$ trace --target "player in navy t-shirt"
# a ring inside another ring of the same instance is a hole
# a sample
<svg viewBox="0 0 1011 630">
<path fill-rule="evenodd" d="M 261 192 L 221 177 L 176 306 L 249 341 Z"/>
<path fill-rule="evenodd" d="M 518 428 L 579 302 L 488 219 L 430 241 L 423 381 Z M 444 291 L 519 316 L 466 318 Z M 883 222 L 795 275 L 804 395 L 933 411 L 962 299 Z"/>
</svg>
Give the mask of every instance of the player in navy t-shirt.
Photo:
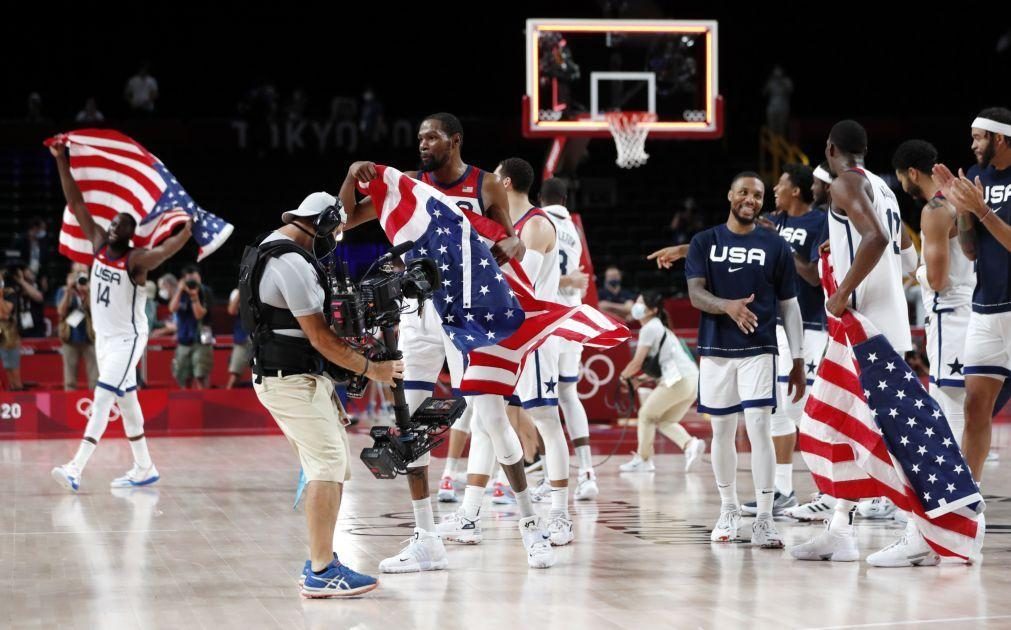
<svg viewBox="0 0 1011 630">
<path fill-rule="evenodd" d="M 786 242 L 774 231 L 757 228 L 755 223 L 763 204 L 765 186 L 757 174 L 745 171 L 734 178 L 728 195 L 730 210 L 727 222 L 697 234 L 690 243 L 685 272 L 692 304 L 702 312 L 698 341 L 700 359 L 699 411 L 711 414 L 713 426 L 712 462 L 722 504 L 720 516 L 710 538 L 716 542 L 737 540 L 741 517 L 736 489 L 736 456 L 735 439 L 739 412 L 743 411 L 752 448 L 752 469 L 756 492 L 757 517 L 753 525 L 752 544 L 767 548 L 783 548 L 783 542 L 773 523 L 771 512 L 774 492 L 774 455 L 770 427 L 772 410 L 776 404 L 776 355 L 778 351 L 775 331 L 777 315 L 783 315 L 794 360 L 790 375 L 790 390 L 796 402 L 805 392 L 802 320 L 796 297 L 796 273 L 792 253 Z"/>
<path fill-rule="evenodd" d="M 1004 108 L 990 108 L 982 111 L 971 125 L 972 147 L 978 162 L 958 179 L 943 165 L 934 166 L 934 177 L 945 196 L 957 209 L 958 237 L 963 253 L 976 264 L 976 281 L 966 337 L 963 373 L 966 377 L 965 428 L 962 446 L 965 457 L 975 479 L 980 481 L 990 445 L 994 408 L 1006 380 L 1011 374 L 1011 224 L 1011 110 Z"/>
<path fill-rule="evenodd" d="M 776 213 L 767 220 L 761 220 L 763 226 L 775 230 L 792 249 L 797 272 L 796 289 L 803 323 L 805 376 L 807 385 L 811 386 L 827 342 L 825 327 L 824 293 L 819 280 L 817 263 L 811 261 L 821 242 L 820 238 L 825 227 L 826 215 L 823 210 L 811 208 L 814 198 L 812 188 L 814 179 L 812 169 L 803 164 L 791 164 L 786 166 L 774 189 Z M 797 505 L 792 483 L 793 453 L 796 443 L 796 431 L 807 399 L 806 394 L 798 403 L 791 403 L 787 394 L 788 377 L 792 364 L 786 333 L 781 319 L 777 324 L 776 331 L 779 353 L 777 386 L 779 403 L 771 419 L 771 431 L 776 453 L 774 515 L 779 515 L 784 510 Z M 756 515 L 756 503 L 745 503 L 741 508 L 745 515 Z"/>
</svg>

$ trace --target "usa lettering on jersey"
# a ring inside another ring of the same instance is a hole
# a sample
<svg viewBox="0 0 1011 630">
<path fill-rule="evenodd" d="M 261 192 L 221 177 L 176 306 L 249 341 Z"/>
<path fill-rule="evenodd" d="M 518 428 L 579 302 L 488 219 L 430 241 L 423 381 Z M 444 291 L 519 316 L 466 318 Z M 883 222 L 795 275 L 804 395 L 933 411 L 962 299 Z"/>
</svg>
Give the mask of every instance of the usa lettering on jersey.
<svg viewBox="0 0 1011 630">
<path fill-rule="evenodd" d="M 710 260 L 714 262 L 722 262 L 726 261 L 732 264 L 757 264 L 761 266 L 765 266 L 766 254 L 764 250 L 759 248 L 753 248 L 718 246 L 714 244 L 711 246 L 710 255 Z"/>
<path fill-rule="evenodd" d="M 984 197 L 988 203 L 997 204 L 1002 204 L 1010 199 L 1011 199 L 1011 184 L 1007 185 L 997 185 L 984 187 Z"/>
<path fill-rule="evenodd" d="M 97 279 L 112 284 L 120 285 L 121 283 L 122 274 L 106 267 L 94 266 L 94 274 Z"/>
<path fill-rule="evenodd" d="M 794 243 L 802 245 L 807 241 L 808 234 L 807 230 L 803 228 L 788 227 L 784 227 L 779 230 L 781 237 L 789 243 Z"/>
</svg>

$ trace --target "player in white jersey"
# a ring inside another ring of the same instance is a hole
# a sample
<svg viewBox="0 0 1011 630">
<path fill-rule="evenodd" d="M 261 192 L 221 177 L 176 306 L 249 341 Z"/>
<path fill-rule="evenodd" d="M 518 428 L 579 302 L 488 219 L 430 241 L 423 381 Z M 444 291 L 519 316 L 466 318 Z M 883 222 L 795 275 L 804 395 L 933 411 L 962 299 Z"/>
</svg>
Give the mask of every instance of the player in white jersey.
<svg viewBox="0 0 1011 630">
<path fill-rule="evenodd" d="M 902 288 L 904 274 L 914 271 L 917 260 L 916 253 L 901 221 L 897 199 L 881 178 L 865 170 L 863 165 L 868 143 L 865 129 L 857 121 L 845 120 L 834 125 L 827 140 L 826 157 L 835 178 L 831 186 L 831 205 L 828 218 L 830 257 L 838 289 L 826 302 L 826 311 L 838 318 L 849 308 L 862 314 L 883 334 L 896 351 L 903 353 L 912 349 L 907 307 Z M 838 498 L 828 528 L 810 541 L 792 548 L 791 555 L 802 560 L 856 561 L 860 558 L 852 521 L 858 497 Z M 911 566 L 915 564 L 932 564 L 940 558 L 927 544 L 911 522 L 908 530 L 898 542 L 868 557 L 867 561 L 874 566 Z"/>
<path fill-rule="evenodd" d="M 525 359 L 513 397 L 509 397 L 509 413 L 512 420 L 517 418 L 521 408 L 531 416 L 543 440 L 545 449 L 545 478 L 550 486 L 551 507 L 548 524 L 551 542 L 555 546 L 565 545 L 573 540 L 573 526 L 568 512 L 569 453 L 558 411 L 558 339 L 551 337 Z M 544 211 L 531 205 L 529 195 L 534 179 L 533 166 L 519 158 L 508 158 L 499 164 L 495 172 L 507 192 L 510 213 L 516 232 L 527 249 L 521 265 L 533 287 L 535 298 L 557 303 L 561 275 L 559 239 L 553 224 Z M 469 468 L 476 467 L 472 461 Z"/>
<path fill-rule="evenodd" d="M 929 392 L 936 399 L 949 423 L 956 442 L 961 446 L 964 424 L 965 378 L 963 372 L 965 357 L 965 342 L 976 279 L 972 263 L 959 247 L 955 208 L 944 198 L 939 186 L 930 177 L 938 158 L 937 150 L 928 142 L 921 140 L 910 140 L 899 146 L 891 162 L 904 191 L 916 200 L 924 203 L 921 214 L 922 261 L 915 274 L 921 286 L 924 306 L 928 314 L 926 322 L 926 347 L 930 370 Z"/>
<path fill-rule="evenodd" d="M 135 216 L 126 212 L 115 215 L 104 229 L 96 224 L 87 207 L 83 196 L 71 174 L 64 144 L 54 144 L 49 148 L 55 158 L 67 204 L 95 252 L 90 295 L 99 377 L 83 439 L 74 458 L 69 463 L 52 469 L 52 478 L 74 493 L 79 489 L 83 470 L 107 427 L 113 404 L 118 403 L 127 437 L 134 457 L 134 465 L 125 475 L 112 481 L 112 487 L 130 487 L 152 484 L 160 478 L 150 457 L 143 431 L 144 420 L 136 391 L 136 368 L 147 342 L 148 325 L 145 308 L 146 294 L 143 289 L 148 271 L 159 266 L 182 248 L 191 235 L 192 222 L 187 222 L 182 229 L 152 249 L 135 249 L 129 246 L 137 225 Z"/>
<path fill-rule="evenodd" d="M 580 372 L 582 345 L 568 340 L 558 340 L 559 354 L 558 400 L 578 462 L 579 469 L 577 486 L 574 496 L 575 500 L 589 500 L 595 498 L 599 492 L 592 464 L 588 420 L 585 409 L 578 395 L 577 388 Z M 580 263 L 583 253 L 582 238 L 565 205 L 567 188 L 563 180 L 551 177 L 542 183 L 539 195 L 541 207 L 555 226 L 559 252 L 560 279 L 557 298 L 559 302 L 568 306 L 576 306 L 582 303 L 588 283 L 588 275 L 582 271 Z"/>
</svg>

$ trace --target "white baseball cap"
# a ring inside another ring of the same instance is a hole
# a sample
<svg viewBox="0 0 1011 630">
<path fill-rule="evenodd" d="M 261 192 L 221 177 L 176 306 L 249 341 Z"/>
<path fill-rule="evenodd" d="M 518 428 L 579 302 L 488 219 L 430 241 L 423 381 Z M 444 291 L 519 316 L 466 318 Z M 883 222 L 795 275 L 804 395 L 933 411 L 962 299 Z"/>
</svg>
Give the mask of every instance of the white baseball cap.
<svg viewBox="0 0 1011 630">
<path fill-rule="evenodd" d="M 282 222 L 286 224 L 291 222 L 297 217 L 307 217 L 319 215 L 328 207 L 337 205 L 337 198 L 330 194 L 325 192 L 315 192 L 310 194 L 304 199 L 296 210 L 287 211 L 282 214 Z"/>
</svg>

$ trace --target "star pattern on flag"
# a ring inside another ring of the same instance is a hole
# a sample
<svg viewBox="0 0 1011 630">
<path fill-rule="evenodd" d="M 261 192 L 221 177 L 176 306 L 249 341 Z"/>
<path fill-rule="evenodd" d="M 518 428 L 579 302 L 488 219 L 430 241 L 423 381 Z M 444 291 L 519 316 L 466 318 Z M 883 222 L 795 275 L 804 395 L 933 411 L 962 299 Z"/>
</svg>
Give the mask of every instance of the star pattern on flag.
<svg viewBox="0 0 1011 630">
<path fill-rule="evenodd" d="M 874 419 L 895 460 L 902 465 L 911 486 L 923 500 L 923 507 L 926 512 L 941 507 L 947 502 L 975 494 L 978 490 L 970 475 L 964 475 L 964 461 L 948 424 L 935 400 L 928 395 L 909 367 L 886 342 L 880 335 L 855 346 L 860 371 L 859 376 L 867 394 L 867 383 L 873 391 L 867 398 Z"/>
</svg>

